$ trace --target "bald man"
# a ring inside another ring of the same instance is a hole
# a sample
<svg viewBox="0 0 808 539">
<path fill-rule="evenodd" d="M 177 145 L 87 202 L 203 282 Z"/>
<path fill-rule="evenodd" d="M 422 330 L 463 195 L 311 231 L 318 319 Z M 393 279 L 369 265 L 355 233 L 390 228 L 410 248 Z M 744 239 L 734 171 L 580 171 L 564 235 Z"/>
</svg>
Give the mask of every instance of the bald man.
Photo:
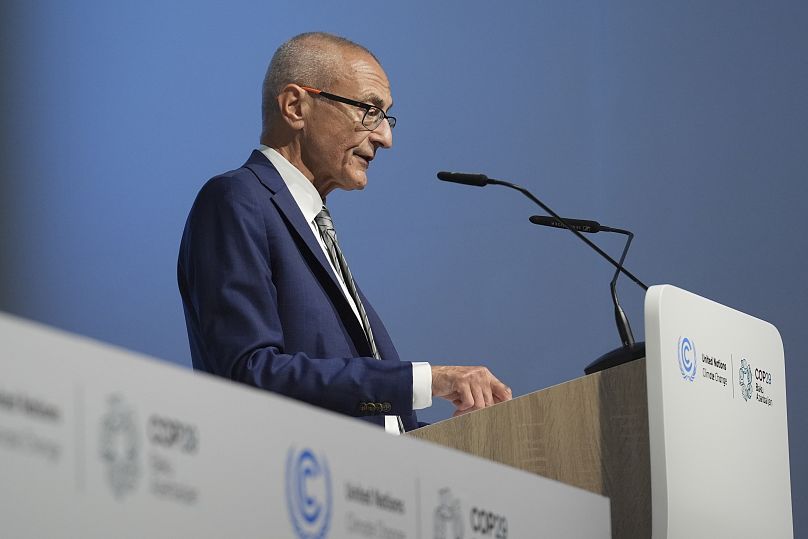
<svg viewBox="0 0 808 539">
<path fill-rule="evenodd" d="M 194 368 L 375 423 L 393 434 L 419 427 L 415 410 L 430 406 L 434 395 L 452 401 L 458 415 L 511 399 L 511 391 L 485 367 L 443 366 L 401 360 L 381 320 L 354 281 L 325 203 L 327 195 L 335 189 L 358 190 L 366 186 L 368 169 L 378 150 L 392 148 L 395 118 L 388 114 L 393 102 L 389 81 L 377 58 L 364 47 L 340 37 L 323 33 L 308 33 L 294 37 L 279 47 L 270 63 L 263 85 L 261 144 L 242 167 L 210 179 L 197 196 L 186 223 L 179 254 L 178 275 Z"/>
</svg>

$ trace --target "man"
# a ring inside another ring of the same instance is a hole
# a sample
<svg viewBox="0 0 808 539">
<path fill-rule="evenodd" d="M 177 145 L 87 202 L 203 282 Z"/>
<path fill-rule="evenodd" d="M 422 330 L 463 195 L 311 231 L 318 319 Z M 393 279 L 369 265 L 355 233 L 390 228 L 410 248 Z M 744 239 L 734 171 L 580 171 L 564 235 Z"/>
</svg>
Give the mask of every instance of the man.
<svg viewBox="0 0 808 539">
<path fill-rule="evenodd" d="M 431 405 L 431 396 L 443 397 L 455 403 L 456 414 L 478 409 L 512 398 L 510 390 L 483 367 L 431 366 L 427 363 L 401 361 L 379 317 L 354 282 L 324 203 L 333 189 L 363 189 L 367 182 L 367 171 L 379 148 L 391 148 L 394 118 L 386 115 L 393 103 L 388 80 L 376 56 L 355 43 L 330 34 L 312 33 L 297 36 L 284 43 L 273 56 L 264 82 L 261 145 L 241 168 L 211 179 L 200 192 L 189 215 L 179 251 L 178 274 L 194 367 L 199 369 L 382 425 L 392 433 L 419 427 L 414 410 Z"/>
</svg>

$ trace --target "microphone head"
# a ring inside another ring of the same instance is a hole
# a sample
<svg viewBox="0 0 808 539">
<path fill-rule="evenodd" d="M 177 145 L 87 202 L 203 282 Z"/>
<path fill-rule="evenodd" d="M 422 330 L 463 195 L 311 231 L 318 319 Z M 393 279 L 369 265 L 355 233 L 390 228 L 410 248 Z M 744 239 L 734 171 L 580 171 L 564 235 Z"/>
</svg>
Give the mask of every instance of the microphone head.
<svg viewBox="0 0 808 539">
<path fill-rule="evenodd" d="M 533 215 L 529 217 L 529 221 L 534 224 L 538 225 L 547 226 L 558 226 L 561 224 L 557 220 L 549 216 Z"/>
<path fill-rule="evenodd" d="M 580 232 L 592 233 L 596 233 L 603 229 L 603 228 L 598 222 L 590 220 L 571 219 L 565 218 L 564 220 L 570 228 L 574 229 Z M 537 225 L 554 227 L 557 228 L 567 228 L 558 219 L 548 216 L 534 215 L 529 218 L 530 222 Z"/>
<path fill-rule="evenodd" d="M 473 186 L 484 186 L 488 184 L 488 176 L 481 174 L 464 173 L 441 171 L 436 174 L 439 180 Z"/>
</svg>

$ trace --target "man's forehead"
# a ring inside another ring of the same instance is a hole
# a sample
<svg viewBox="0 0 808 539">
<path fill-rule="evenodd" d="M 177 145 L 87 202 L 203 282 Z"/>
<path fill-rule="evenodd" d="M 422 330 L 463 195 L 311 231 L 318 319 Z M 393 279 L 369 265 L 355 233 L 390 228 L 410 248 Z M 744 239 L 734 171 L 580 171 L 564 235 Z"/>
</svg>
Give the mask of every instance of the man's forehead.
<svg viewBox="0 0 808 539">
<path fill-rule="evenodd" d="M 351 89 L 354 93 L 351 97 L 361 101 L 370 103 L 380 107 L 385 107 L 389 108 L 392 104 L 392 98 L 389 81 L 384 71 L 377 61 L 367 54 L 351 55 L 346 58 L 345 71 L 340 83 L 347 89 Z"/>
</svg>

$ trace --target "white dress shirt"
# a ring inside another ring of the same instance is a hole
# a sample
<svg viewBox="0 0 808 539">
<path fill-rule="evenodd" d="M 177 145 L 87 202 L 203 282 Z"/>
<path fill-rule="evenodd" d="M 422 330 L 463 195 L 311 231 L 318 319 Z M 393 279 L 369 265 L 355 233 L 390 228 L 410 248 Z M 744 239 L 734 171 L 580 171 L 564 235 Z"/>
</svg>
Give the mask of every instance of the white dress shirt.
<svg viewBox="0 0 808 539">
<path fill-rule="evenodd" d="M 358 309 L 341 276 L 340 272 L 336 271 L 315 222 L 315 218 L 325 204 L 311 181 L 274 149 L 262 145 L 258 148 L 269 160 L 279 173 L 306 220 L 309 224 L 313 235 L 319 244 L 337 279 L 345 296 L 360 324 L 362 324 Z M 432 402 L 431 388 L 432 380 L 430 363 L 424 362 L 412 362 L 413 394 L 413 409 L 421 409 L 431 406 Z M 385 430 L 391 434 L 400 434 L 396 416 L 385 416 Z"/>
</svg>

